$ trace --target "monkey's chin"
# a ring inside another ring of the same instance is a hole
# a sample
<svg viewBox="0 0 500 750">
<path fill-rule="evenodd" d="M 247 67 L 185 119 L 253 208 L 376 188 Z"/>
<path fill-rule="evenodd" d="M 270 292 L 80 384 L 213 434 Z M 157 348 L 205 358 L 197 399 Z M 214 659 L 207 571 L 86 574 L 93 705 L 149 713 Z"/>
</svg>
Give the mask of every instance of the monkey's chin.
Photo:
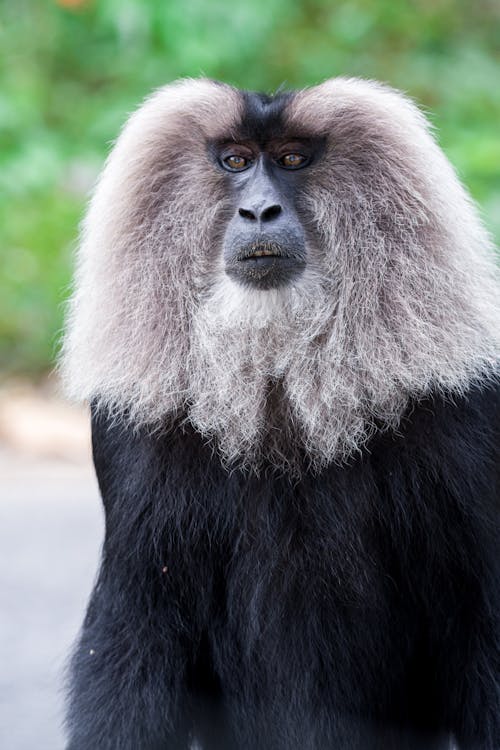
<svg viewBox="0 0 500 750">
<path fill-rule="evenodd" d="M 226 263 L 225 272 L 231 279 L 242 285 L 262 290 L 274 289 L 285 286 L 295 281 L 304 271 L 306 264 L 303 259 L 281 255 L 277 256 L 246 257 Z"/>
</svg>

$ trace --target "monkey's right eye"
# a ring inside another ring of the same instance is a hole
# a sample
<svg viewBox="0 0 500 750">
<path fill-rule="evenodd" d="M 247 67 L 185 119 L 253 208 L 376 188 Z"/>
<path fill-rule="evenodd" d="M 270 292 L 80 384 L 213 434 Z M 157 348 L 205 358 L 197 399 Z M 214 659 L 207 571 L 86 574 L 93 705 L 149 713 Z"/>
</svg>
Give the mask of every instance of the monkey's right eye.
<svg viewBox="0 0 500 750">
<path fill-rule="evenodd" d="M 222 160 L 223 165 L 230 171 L 240 171 L 246 169 L 249 165 L 249 160 L 241 155 L 231 154 Z"/>
</svg>

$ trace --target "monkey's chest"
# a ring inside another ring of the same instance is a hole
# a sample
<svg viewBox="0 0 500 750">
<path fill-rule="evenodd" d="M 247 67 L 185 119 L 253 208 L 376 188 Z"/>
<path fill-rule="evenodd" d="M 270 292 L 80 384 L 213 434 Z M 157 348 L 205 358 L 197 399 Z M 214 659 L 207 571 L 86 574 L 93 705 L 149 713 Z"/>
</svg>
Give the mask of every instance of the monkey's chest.
<svg viewBox="0 0 500 750">
<path fill-rule="evenodd" d="M 371 672 L 382 669 L 381 657 L 401 636 L 401 627 L 406 628 L 404 606 L 388 568 L 388 559 L 372 540 L 370 527 L 347 523 L 342 526 L 337 516 L 321 523 L 286 515 L 273 523 L 256 521 L 240 532 L 235 548 L 224 570 L 219 607 L 221 623 L 219 646 L 234 653 L 234 658 L 256 681 L 256 686 L 280 680 L 287 686 L 296 685 L 294 675 L 306 674 L 317 684 L 341 682 L 343 673 L 352 674 L 353 662 L 360 665 L 360 678 L 364 669 Z"/>
</svg>

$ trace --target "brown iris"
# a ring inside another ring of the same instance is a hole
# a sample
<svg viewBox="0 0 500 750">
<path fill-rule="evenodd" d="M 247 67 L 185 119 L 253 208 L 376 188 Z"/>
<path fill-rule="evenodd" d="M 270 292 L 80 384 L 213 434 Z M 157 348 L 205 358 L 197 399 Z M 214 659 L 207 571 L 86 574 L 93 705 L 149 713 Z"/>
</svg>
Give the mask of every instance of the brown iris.
<svg viewBox="0 0 500 750">
<path fill-rule="evenodd" d="M 291 169 L 295 169 L 303 166 L 306 161 L 306 157 L 301 154 L 297 153 L 289 153 L 291 154 L 286 154 L 279 159 L 279 164 L 286 168 Z"/>
<path fill-rule="evenodd" d="M 233 154 L 228 156 L 223 160 L 225 165 L 230 169 L 236 171 L 244 169 L 248 166 L 248 159 L 240 155 Z"/>
</svg>

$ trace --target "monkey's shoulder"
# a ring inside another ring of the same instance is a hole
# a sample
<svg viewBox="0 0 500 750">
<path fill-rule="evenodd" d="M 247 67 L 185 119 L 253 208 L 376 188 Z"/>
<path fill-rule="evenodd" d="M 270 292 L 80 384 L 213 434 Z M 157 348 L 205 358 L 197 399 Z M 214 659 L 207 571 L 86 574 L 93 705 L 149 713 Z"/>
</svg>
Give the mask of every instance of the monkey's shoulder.
<svg viewBox="0 0 500 750">
<path fill-rule="evenodd" d="M 392 495 L 411 496 L 442 512 L 444 508 L 466 508 L 480 515 L 488 509 L 494 514 L 500 503 L 500 381 L 495 377 L 484 382 L 476 384 L 460 396 L 435 393 L 412 404 L 397 429 L 379 434 L 370 447 L 370 467 Z"/>
<path fill-rule="evenodd" d="M 388 450 L 390 442 L 395 442 L 410 456 L 419 454 L 434 455 L 436 460 L 441 460 L 448 456 L 466 453 L 473 456 L 481 450 L 488 454 L 499 450 L 500 438 L 500 378 L 495 376 L 483 381 L 472 385 L 464 392 L 458 395 L 448 392 L 434 392 L 426 397 L 412 402 L 399 426 L 381 441 L 381 450 Z"/>
</svg>

